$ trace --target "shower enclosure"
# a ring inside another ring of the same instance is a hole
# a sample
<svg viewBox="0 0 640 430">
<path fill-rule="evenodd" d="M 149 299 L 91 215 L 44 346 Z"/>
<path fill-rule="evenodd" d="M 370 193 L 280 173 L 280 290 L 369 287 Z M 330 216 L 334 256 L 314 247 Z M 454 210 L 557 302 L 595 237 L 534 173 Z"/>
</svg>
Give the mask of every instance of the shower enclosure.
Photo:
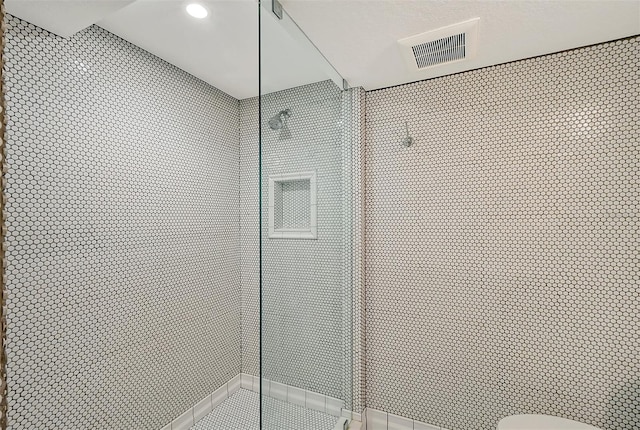
<svg viewBox="0 0 640 430">
<path fill-rule="evenodd" d="M 276 1 L 263 1 L 260 20 L 260 50 L 259 155 L 247 159 L 256 164 L 246 170 L 259 172 L 260 202 L 248 198 L 248 207 L 257 210 L 242 222 L 255 223 L 257 214 L 261 219 L 259 259 L 259 323 L 258 342 L 261 383 L 261 422 L 264 429 L 300 428 L 317 429 L 341 427 L 351 418 L 351 411 L 358 409 L 361 366 L 359 362 L 359 318 L 362 255 L 360 249 L 361 217 L 359 201 L 362 184 L 360 180 L 362 94 L 356 89 L 349 89 L 347 83 L 306 37 L 286 10 Z M 284 28 L 296 44 L 284 50 L 273 26 Z M 251 196 L 255 182 L 242 190 Z"/>
</svg>

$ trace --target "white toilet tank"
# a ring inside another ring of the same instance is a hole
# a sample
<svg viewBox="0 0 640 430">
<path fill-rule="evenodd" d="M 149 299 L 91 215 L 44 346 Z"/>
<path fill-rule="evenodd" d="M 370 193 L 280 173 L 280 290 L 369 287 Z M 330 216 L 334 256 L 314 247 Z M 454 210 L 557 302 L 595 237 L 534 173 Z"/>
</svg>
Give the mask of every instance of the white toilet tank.
<svg viewBox="0 0 640 430">
<path fill-rule="evenodd" d="M 601 430 L 601 429 L 582 423 L 562 418 L 546 415 L 516 415 L 502 418 L 498 423 L 497 430 Z"/>
</svg>

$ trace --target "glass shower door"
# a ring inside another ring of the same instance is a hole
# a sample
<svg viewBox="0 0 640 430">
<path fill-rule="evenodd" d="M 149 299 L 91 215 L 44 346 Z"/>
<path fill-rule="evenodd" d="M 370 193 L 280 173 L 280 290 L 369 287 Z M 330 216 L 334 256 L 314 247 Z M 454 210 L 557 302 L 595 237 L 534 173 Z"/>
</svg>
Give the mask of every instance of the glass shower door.
<svg viewBox="0 0 640 430">
<path fill-rule="evenodd" d="M 334 429 L 354 408 L 354 349 L 354 259 L 359 258 L 353 247 L 354 225 L 352 126 L 360 126 L 353 115 L 354 90 L 344 91 L 343 80 L 300 30 L 286 10 L 273 10 L 271 1 L 262 1 L 260 26 L 259 170 L 261 235 L 260 242 L 259 364 L 262 384 L 261 413 L 262 429 Z"/>
</svg>

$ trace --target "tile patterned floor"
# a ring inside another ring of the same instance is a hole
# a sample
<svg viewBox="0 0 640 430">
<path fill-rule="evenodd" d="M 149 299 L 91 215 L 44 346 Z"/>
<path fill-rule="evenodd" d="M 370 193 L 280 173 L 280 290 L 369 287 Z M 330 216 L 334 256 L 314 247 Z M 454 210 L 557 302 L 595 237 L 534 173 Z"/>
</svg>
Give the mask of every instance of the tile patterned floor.
<svg viewBox="0 0 640 430">
<path fill-rule="evenodd" d="M 191 430 L 258 430 L 259 422 L 258 410 L 259 400 L 259 395 L 252 391 L 241 389 L 232 395 L 194 426 Z M 264 406 L 264 430 L 333 430 L 338 418 L 321 412 L 312 410 L 266 396 Z"/>
</svg>

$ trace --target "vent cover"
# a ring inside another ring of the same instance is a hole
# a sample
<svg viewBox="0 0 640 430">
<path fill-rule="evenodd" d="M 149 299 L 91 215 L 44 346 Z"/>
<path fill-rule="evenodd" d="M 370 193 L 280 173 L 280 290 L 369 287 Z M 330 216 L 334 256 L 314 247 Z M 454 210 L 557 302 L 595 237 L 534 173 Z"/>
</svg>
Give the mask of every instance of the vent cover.
<svg viewBox="0 0 640 430">
<path fill-rule="evenodd" d="M 419 71 L 440 65 L 448 64 L 465 60 L 475 55 L 475 44 L 477 37 L 477 28 L 479 17 L 468 21 L 421 34 L 404 39 L 398 41 L 408 67 L 414 71 Z"/>
<path fill-rule="evenodd" d="M 460 60 L 465 58 L 465 33 L 455 35 L 433 41 L 423 43 L 412 47 L 417 67 L 420 69 L 436 65 L 442 63 Z"/>
</svg>

